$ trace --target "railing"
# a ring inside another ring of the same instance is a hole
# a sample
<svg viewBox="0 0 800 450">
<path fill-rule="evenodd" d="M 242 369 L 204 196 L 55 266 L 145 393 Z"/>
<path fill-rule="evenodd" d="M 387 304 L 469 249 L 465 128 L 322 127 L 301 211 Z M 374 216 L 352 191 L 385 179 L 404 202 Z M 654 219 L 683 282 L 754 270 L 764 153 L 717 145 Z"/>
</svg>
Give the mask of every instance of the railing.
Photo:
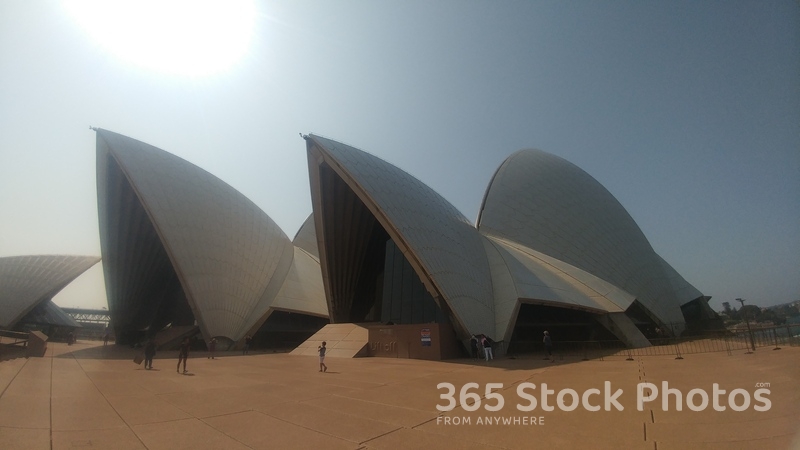
<svg viewBox="0 0 800 450">
<path fill-rule="evenodd" d="M 8 345 L 20 345 L 24 346 L 28 344 L 27 343 L 30 335 L 26 332 L 17 332 L 4 330 L 0 330 L 0 343 Z"/>
<path fill-rule="evenodd" d="M 95 329 L 89 328 L 83 327 L 85 328 L 80 328 L 75 331 L 77 339 L 82 340 L 103 340 L 106 333 L 105 329 Z M 112 331 L 109 331 L 109 338 L 110 342 L 114 342 L 115 337 Z"/>
<path fill-rule="evenodd" d="M 73 317 L 77 322 L 81 323 L 108 324 L 110 321 L 110 312 L 107 310 L 72 308 L 60 308 L 66 313 Z"/>
<path fill-rule="evenodd" d="M 650 339 L 652 346 L 640 348 L 628 348 L 620 341 L 553 341 L 552 349 L 553 357 L 557 359 L 599 359 L 619 357 L 630 359 L 636 356 L 673 356 L 677 359 L 682 359 L 683 355 L 716 352 L 726 352 L 731 355 L 734 351 L 753 352 L 760 348 L 777 350 L 783 347 L 800 346 L 800 324 L 794 324 L 734 331 L 722 330 L 684 338 L 662 338 Z M 547 356 L 542 342 L 512 342 L 508 350 L 508 356 L 521 357 L 536 355 Z"/>
</svg>

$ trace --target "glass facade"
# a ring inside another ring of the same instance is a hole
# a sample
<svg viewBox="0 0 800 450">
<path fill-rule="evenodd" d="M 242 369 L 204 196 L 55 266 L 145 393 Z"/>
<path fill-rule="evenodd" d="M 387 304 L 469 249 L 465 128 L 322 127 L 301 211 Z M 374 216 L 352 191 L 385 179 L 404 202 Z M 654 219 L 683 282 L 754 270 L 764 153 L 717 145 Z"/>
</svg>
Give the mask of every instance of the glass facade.
<svg viewBox="0 0 800 450">
<path fill-rule="evenodd" d="M 381 322 L 398 324 L 439 323 L 448 323 L 447 318 L 425 287 L 408 261 L 392 239 L 386 242 L 383 278 L 383 289 L 381 307 Z"/>
</svg>

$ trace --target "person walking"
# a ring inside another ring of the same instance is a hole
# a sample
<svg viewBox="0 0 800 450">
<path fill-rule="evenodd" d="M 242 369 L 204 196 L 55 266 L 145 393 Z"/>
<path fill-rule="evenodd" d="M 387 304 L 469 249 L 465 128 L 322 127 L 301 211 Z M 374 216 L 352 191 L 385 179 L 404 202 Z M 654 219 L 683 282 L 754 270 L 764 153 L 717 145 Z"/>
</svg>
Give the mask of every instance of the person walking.
<svg viewBox="0 0 800 450">
<path fill-rule="evenodd" d="M 551 359 L 551 361 L 554 361 L 552 357 L 552 341 L 551 336 L 550 336 L 548 331 L 544 331 L 543 342 L 547 356 L 543 359 Z"/>
<path fill-rule="evenodd" d="M 208 359 L 215 359 L 216 342 L 216 338 L 212 338 L 208 344 L 209 354 Z"/>
<path fill-rule="evenodd" d="M 327 371 L 327 367 L 324 363 L 324 361 L 326 353 L 326 343 L 327 342 L 323 341 L 321 346 L 318 347 L 319 357 L 320 368 L 319 371 L 321 372 L 325 372 Z"/>
<path fill-rule="evenodd" d="M 251 345 L 252 339 L 250 335 L 248 335 L 245 337 L 245 341 L 243 349 L 243 355 L 247 355 L 249 352 L 250 347 Z"/>
<path fill-rule="evenodd" d="M 151 338 L 147 343 L 144 350 L 144 354 L 145 358 L 144 363 L 145 369 L 152 369 L 152 365 L 153 359 L 156 353 L 156 345 L 155 341 Z"/>
<path fill-rule="evenodd" d="M 493 360 L 493 354 L 491 344 L 488 337 L 484 335 L 482 340 L 482 344 L 485 356 L 485 360 L 488 362 L 490 359 Z"/>
<path fill-rule="evenodd" d="M 187 369 L 186 367 L 190 345 L 190 341 L 187 336 L 182 342 L 179 348 L 179 358 L 177 367 L 176 372 L 180 373 L 181 362 L 183 362 L 183 373 L 187 373 Z"/>
<path fill-rule="evenodd" d="M 104 347 L 108 345 L 109 337 L 109 333 L 106 329 L 104 336 L 103 337 L 103 345 Z"/>
</svg>

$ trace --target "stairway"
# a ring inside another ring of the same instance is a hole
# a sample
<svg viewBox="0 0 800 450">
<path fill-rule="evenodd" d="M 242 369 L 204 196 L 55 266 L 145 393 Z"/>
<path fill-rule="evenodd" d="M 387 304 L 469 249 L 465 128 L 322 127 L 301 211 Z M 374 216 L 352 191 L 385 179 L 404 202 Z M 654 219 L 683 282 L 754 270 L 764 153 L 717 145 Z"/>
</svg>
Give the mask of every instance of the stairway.
<svg viewBox="0 0 800 450">
<path fill-rule="evenodd" d="M 341 323 L 337 324 L 328 324 L 292 351 L 291 354 L 298 355 L 318 355 L 318 348 L 325 340 L 327 349 L 326 356 L 333 357 L 350 358 L 362 356 L 366 356 L 369 333 L 367 328 L 358 324 L 348 323 Z"/>
</svg>

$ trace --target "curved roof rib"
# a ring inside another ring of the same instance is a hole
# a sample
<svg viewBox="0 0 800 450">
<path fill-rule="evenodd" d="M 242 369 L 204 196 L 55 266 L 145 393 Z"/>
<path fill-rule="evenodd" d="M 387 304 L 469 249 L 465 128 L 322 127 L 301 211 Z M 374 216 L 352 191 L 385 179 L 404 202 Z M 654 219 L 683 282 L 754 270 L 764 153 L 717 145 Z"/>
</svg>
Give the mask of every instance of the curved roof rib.
<svg viewBox="0 0 800 450">
<path fill-rule="evenodd" d="M 445 304 L 439 306 L 450 310 L 461 333 L 484 333 L 494 336 L 494 309 L 490 272 L 481 237 L 472 224 L 452 205 L 432 189 L 402 170 L 372 155 L 341 143 L 310 134 L 307 139 L 312 195 L 318 231 L 325 228 L 318 213 L 323 207 L 320 198 L 320 166 L 326 164 L 345 182 L 394 241 L 406 257 L 432 296 Z M 326 266 L 324 239 L 320 239 L 319 250 L 326 290 L 330 289 Z"/>
<path fill-rule="evenodd" d="M 159 284 L 168 285 L 170 279 L 177 279 L 205 338 L 220 337 L 238 340 L 263 318 L 289 272 L 294 256 L 293 246 L 286 235 L 260 208 L 229 185 L 202 169 L 180 158 L 150 145 L 106 130 L 97 129 L 98 202 L 102 251 L 105 259 L 109 307 L 114 320 L 134 327 L 143 325 L 132 322 L 148 314 L 134 305 L 159 294 Z M 148 291 L 142 284 L 154 286 Z"/>
<path fill-rule="evenodd" d="M 539 150 L 521 150 L 512 155 L 499 167 L 487 189 L 482 204 L 477 226 L 481 233 L 514 242 L 564 262 L 600 278 L 631 294 L 663 323 L 683 325 L 684 319 L 680 309 L 681 305 L 702 295 L 658 256 L 634 220 L 612 194 L 589 174 L 566 160 Z"/>
<path fill-rule="evenodd" d="M 0 328 L 10 329 L 21 319 L 38 305 L 48 301 L 69 284 L 91 267 L 100 261 L 100 257 L 84 256 L 50 255 L 33 255 L 27 256 L 0 257 Z"/>
</svg>

